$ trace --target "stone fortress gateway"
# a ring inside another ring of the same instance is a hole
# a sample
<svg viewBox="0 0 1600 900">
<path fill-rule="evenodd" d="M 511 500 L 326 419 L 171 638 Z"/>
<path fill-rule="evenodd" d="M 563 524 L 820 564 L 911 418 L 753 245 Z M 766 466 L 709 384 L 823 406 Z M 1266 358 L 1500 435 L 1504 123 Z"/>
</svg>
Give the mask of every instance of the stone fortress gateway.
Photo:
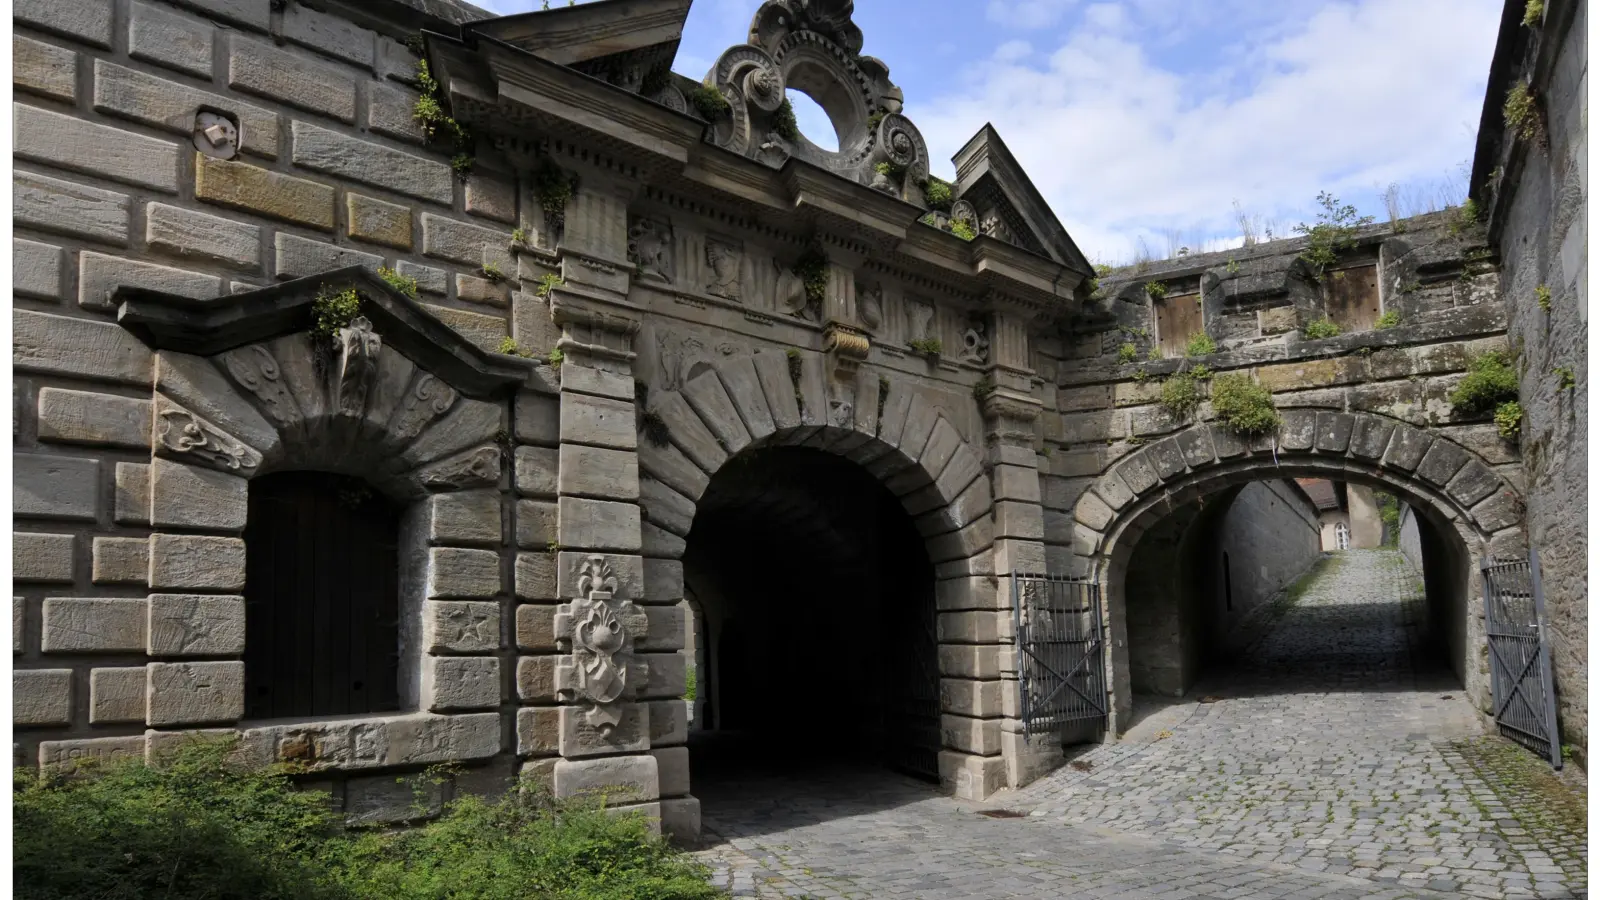
<svg viewBox="0 0 1600 900">
<path fill-rule="evenodd" d="M 154 754 L 191 732 L 238 734 L 250 759 L 301 761 L 326 774 L 352 816 L 385 822 L 413 800 L 393 775 L 443 761 L 462 766 L 447 791 L 504 789 L 519 772 L 547 778 L 558 796 L 604 788 L 684 837 L 699 831 L 687 751 L 685 597 L 716 621 L 710 669 L 729 721 L 766 722 L 827 750 L 859 747 L 974 800 L 1026 783 L 1060 763 L 1062 741 L 1121 731 L 1132 709 L 1126 576 L 1141 536 L 1199 497 L 1256 480 L 1322 476 L 1396 492 L 1424 524 L 1433 610 L 1450 624 L 1452 660 L 1469 693 L 1487 709 L 1478 561 L 1523 552 L 1521 457 L 1480 418 L 1456 415 L 1443 398 L 1476 352 L 1505 347 L 1507 312 L 1481 232 L 1443 217 L 1366 230 L 1323 279 L 1288 244 L 1179 259 L 1100 281 L 992 127 L 983 128 L 956 154 L 953 185 L 930 177 L 928 152 L 884 63 L 867 55 L 848 0 L 769 0 L 700 83 L 671 71 L 689 0 L 609 0 L 492 20 L 449 0 L 267 4 L 266 0 L 21 0 L 16 4 L 14 721 L 19 764 Z M 1024 736 L 1011 574 L 1073 576 L 1100 585 L 1107 711 L 1100 721 Z M 1212 370 L 1247 373 L 1272 391 L 1284 421 L 1277 433 L 1242 439 L 1209 415 L 1170 416 L 1147 381 L 1185 365 L 1171 350 L 1201 328 L 1219 343 Z M 831 117 L 841 150 L 824 151 L 795 130 L 787 90 L 808 93 Z M 785 667 L 838 654 L 823 698 L 796 692 Z M 1349 326 L 1344 336 L 1305 341 L 1296 329 L 1330 314 Z M 818 570 L 833 576 L 825 592 L 793 588 Z M 1404 324 L 1373 331 L 1376 314 L 1394 309 Z M 416 119 L 419 95 L 437 100 L 437 117 Z"/>
</svg>

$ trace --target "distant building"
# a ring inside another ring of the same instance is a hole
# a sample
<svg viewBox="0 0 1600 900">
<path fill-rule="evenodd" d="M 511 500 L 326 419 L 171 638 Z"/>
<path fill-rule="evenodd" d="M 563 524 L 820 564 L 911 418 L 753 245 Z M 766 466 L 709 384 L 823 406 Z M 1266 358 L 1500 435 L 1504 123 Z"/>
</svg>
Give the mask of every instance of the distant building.
<svg viewBox="0 0 1600 900">
<path fill-rule="evenodd" d="M 1323 479 L 1295 479 L 1298 485 L 1318 510 L 1321 526 L 1322 550 L 1371 549 L 1381 546 L 1383 539 L 1383 525 L 1373 491 L 1368 487 Z"/>
</svg>

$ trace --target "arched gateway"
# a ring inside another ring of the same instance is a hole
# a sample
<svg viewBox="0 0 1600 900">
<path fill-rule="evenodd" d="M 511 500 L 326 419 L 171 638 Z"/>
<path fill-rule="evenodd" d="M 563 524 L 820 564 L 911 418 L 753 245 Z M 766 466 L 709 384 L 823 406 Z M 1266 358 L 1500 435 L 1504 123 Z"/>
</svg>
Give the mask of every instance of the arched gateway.
<svg viewBox="0 0 1600 900">
<path fill-rule="evenodd" d="M 954 181 L 941 180 L 884 62 L 866 54 L 850 0 L 769 0 L 707 74 L 672 71 L 689 0 L 613 0 L 481 21 L 456 3 L 370 0 L 357 20 L 261 42 L 267 18 L 210 23 L 237 76 L 211 94 L 105 56 L 121 39 L 83 37 L 40 11 L 18 13 L 19 28 L 94 63 L 94 103 L 62 95 L 45 76 L 18 81 L 14 636 L 17 762 L 42 765 L 156 753 L 194 731 L 238 736 L 249 758 L 306 763 L 362 823 L 405 820 L 416 798 L 397 778 L 441 761 L 462 767 L 428 802 L 538 776 L 562 797 L 598 791 L 686 836 L 700 826 L 689 763 L 687 597 L 708 624 L 709 719 L 815 721 L 802 685 L 770 677 L 789 604 L 815 614 L 793 633 L 858 728 L 832 738 L 893 748 L 898 762 L 973 800 L 1031 780 L 1060 761 L 1063 732 L 1024 722 L 1013 573 L 1097 577 L 1108 612 L 1112 734 L 1128 708 L 1118 591 L 1135 537 L 1169 507 L 1237 480 L 1304 473 L 1388 486 L 1452 542 L 1444 584 L 1465 612 L 1481 557 L 1519 545 L 1518 449 L 1449 397 L 1475 358 L 1505 347 L 1505 304 L 1479 230 L 1437 218 L 1359 232 L 1325 279 L 1283 241 L 1097 275 L 994 129 L 985 125 L 953 157 Z M 1239 441 L 1201 417 L 1163 412 L 1157 386 L 1192 348 L 1210 367 L 1267 385 L 1286 420 L 1274 443 Z M 813 97 L 831 118 L 840 149 L 824 150 L 799 132 L 788 96 Z M 767 557 L 726 559 L 760 544 L 791 578 L 757 616 Z M 1481 694 L 1479 625 L 1468 616 L 1466 679 Z M 1299 330 L 1332 314 L 1348 333 L 1312 340 Z M 161 116 L 130 98 L 162 96 Z M 320 90 L 288 91 L 312 72 Z"/>
</svg>

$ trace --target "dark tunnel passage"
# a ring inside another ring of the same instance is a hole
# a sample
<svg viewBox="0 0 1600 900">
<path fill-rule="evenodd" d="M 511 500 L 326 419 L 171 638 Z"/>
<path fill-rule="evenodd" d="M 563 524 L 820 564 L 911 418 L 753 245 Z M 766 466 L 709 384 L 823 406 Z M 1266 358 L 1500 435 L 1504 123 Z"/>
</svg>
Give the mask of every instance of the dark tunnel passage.
<svg viewBox="0 0 1600 900">
<path fill-rule="evenodd" d="M 785 447 L 750 451 L 733 459 L 719 471 L 699 502 L 684 558 L 686 586 L 698 614 L 697 720 L 690 745 L 696 780 L 733 769 L 788 767 L 815 762 L 885 765 L 924 778 L 936 778 L 939 743 L 939 688 L 933 601 L 934 572 L 920 536 L 895 496 L 856 464 L 818 450 Z"/>
</svg>

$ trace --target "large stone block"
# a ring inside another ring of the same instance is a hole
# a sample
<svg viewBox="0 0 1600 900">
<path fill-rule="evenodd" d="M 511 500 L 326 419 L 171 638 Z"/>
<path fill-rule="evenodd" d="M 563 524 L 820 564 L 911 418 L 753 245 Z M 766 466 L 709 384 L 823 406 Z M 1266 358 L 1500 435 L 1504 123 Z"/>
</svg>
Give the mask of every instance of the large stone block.
<svg viewBox="0 0 1600 900">
<path fill-rule="evenodd" d="M 526 496 L 554 498 L 558 492 L 559 451 L 553 448 L 531 447 L 518 447 L 515 454 L 515 481 L 518 492 Z"/>
<path fill-rule="evenodd" d="M 89 720 L 91 724 L 103 724 L 133 722 L 143 723 L 146 717 L 147 674 L 144 666 L 95 668 L 90 672 L 90 705 Z"/>
<path fill-rule="evenodd" d="M 500 606 L 497 602 L 474 601 L 426 601 L 423 605 L 422 628 L 422 646 L 426 653 L 480 653 L 491 652 L 500 648 Z"/>
<path fill-rule="evenodd" d="M 119 286 L 141 287 L 198 299 L 209 299 L 222 294 L 222 280 L 217 276 L 85 251 L 79 256 L 79 304 L 86 309 L 109 310 L 113 308 L 113 294 Z"/>
<path fill-rule="evenodd" d="M 13 218 L 17 225 L 123 247 L 128 246 L 131 201 L 128 195 L 87 186 L 30 172 L 16 171 L 14 175 Z"/>
<path fill-rule="evenodd" d="M 213 35 L 216 29 L 209 23 L 142 2 L 133 2 L 131 9 L 131 21 L 129 29 L 129 51 L 132 58 L 149 62 L 209 80 L 213 72 Z"/>
<path fill-rule="evenodd" d="M 13 723 L 17 726 L 49 726 L 70 724 L 72 712 L 72 669 L 16 669 L 13 674 Z"/>
<path fill-rule="evenodd" d="M 1321 412 L 1316 415 L 1316 432 L 1315 445 L 1317 450 L 1331 452 L 1345 452 L 1349 446 L 1354 428 L 1355 417 L 1349 414 L 1341 413 Z"/>
<path fill-rule="evenodd" d="M 637 448 L 636 416 L 634 402 L 569 393 L 562 398 L 560 409 L 560 440 L 564 443 L 574 443 L 628 450 Z"/>
<path fill-rule="evenodd" d="M 84 598 L 45 598 L 42 607 L 42 651 L 46 653 L 61 652 L 144 652 L 146 644 L 146 625 L 147 603 L 144 599 Z"/>
<path fill-rule="evenodd" d="M 674 651 L 683 650 L 686 639 L 686 613 L 684 605 L 653 605 L 643 608 L 647 619 L 647 627 L 646 634 L 637 638 L 635 644 L 637 650 Z"/>
<path fill-rule="evenodd" d="M 1006 786 L 1006 770 L 1004 756 L 983 757 L 952 750 L 940 750 L 938 758 L 941 785 L 958 799 L 975 801 L 984 800 Z"/>
<path fill-rule="evenodd" d="M 1003 714 L 1004 708 L 1003 688 L 1006 682 L 942 678 L 940 684 L 941 709 L 951 714 L 985 718 L 997 717 Z"/>
<path fill-rule="evenodd" d="M 656 479 L 647 477 L 640 481 L 640 503 L 645 519 L 657 526 L 680 536 L 686 536 L 691 528 L 696 507 L 693 502 Z"/>
<path fill-rule="evenodd" d="M 374 38 L 373 32 L 359 26 L 344 17 L 295 4 L 284 9 L 283 34 L 290 41 L 367 69 L 372 69 L 375 61 Z"/>
<path fill-rule="evenodd" d="M 1012 616 L 1009 612 L 967 611 L 939 613 L 936 618 L 938 639 L 942 643 L 973 644 L 989 644 L 1010 640 L 1013 634 Z"/>
<path fill-rule="evenodd" d="M 691 789 L 690 780 L 689 749 L 681 746 L 651 750 L 649 754 L 657 760 L 659 790 L 662 797 L 679 797 L 688 795 Z"/>
<path fill-rule="evenodd" d="M 619 703 L 614 707 L 621 717 L 614 726 L 602 730 L 602 720 L 591 720 L 586 708 L 575 706 L 563 706 L 559 708 L 559 753 L 568 759 L 629 752 L 642 752 L 650 747 L 649 705 L 641 703 Z"/>
<path fill-rule="evenodd" d="M 113 24 L 113 0 L 17 0 L 13 5 L 13 17 L 17 22 L 107 49 L 112 46 Z"/>
<path fill-rule="evenodd" d="M 491 263 L 504 272 L 510 273 L 514 265 L 509 253 L 510 236 L 508 230 L 487 228 L 431 213 L 423 213 L 421 217 L 423 236 L 423 251 L 425 255 L 479 268 Z"/>
<path fill-rule="evenodd" d="M 423 658 L 422 675 L 422 694 L 424 707 L 430 711 L 477 709 L 493 709 L 499 705 L 501 697 L 499 659 L 492 657 L 439 657 L 429 656 Z"/>
<path fill-rule="evenodd" d="M 419 292 L 444 296 L 448 290 L 448 282 L 447 273 L 443 270 L 400 259 L 396 267 L 399 274 L 416 279 Z"/>
<path fill-rule="evenodd" d="M 647 522 L 641 524 L 641 552 L 652 557 L 674 559 L 681 559 L 686 549 L 686 541 L 681 537 Z"/>
<path fill-rule="evenodd" d="M 636 504 L 561 496 L 559 500 L 559 530 L 558 541 L 563 548 L 636 553 L 641 549 L 641 524 L 639 508 Z"/>
<path fill-rule="evenodd" d="M 670 838 L 691 846 L 698 841 L 701 829 L 701 818 L 700 801 L 692 796 L 664 799 L 659 802 L 661 831 Z"/>
<path fill-rule="evenodd" d="M 519 649 L 538 652 L 553 653 L 560 649 L 554 628 L 557 605 L 519 605 L 516 612 L 516 642 Z"/>
<path fill-rule="evenodd" d="M 232 532 L 241 532 L 245 527 L 248 510 L 248 480 L 209 468 L 186 465 L 158 457 L 151 461 L 151 522 L 153 526 Z"/>
<path fill-rule="evenodd" d="M 244 712 L 244 664 L 240 662 L 213 662 L 153 663 L 146 667 L 148 679 L 148 706 L 146 722 L 151 726 L 198 724 L 232 722 L 242 717 Z"/>
<path fill-rule="evenodd" d="M 14 35 L 13 42 L 13 80 L 16 88 L 73 104 L 77 98 L 77 54 L 69 49 Z"/>
<path fill-rule="evenodd" d="M 302 122 L 293 123 L 293 162 L 302 167 L 443 204 L 450 204 L 454 195 L 454 177 L 448 165 Z M 424 215 L 424 248 L 427 253 L 428 218 Z M 500 241 L 508 244 L 508 235 L 501 235 Z M 481 254 L 475 259 L 481 264 Z"/>
<path fill-rule="evenodd" d="M 591 798 L 604 801 L 607 806 L 653 801 L 659 797 L 657 759 L 647 754 L 597 759 L 574 760 L 565 759 L 555 765 L 553 787 L 556 798 Z"/>
<path fill-rule="evenodd" d="M 517 754 L 524 757 L 535 756 L 553 756 L 559 753 L 560 739 L 560 709 L 552 706 L 539 707 L 527 707 L 517 710 Z"/>
<path fill-rule="evenodd" d="M 468 340 L 487 352 L 495 352 L 507 333 L 507 325 L 504 318 L 476 313 L 430 304 L 422 304 L 425 309 L 445 324 L 455 330 Z"/>
<path fill-rule="evenodd" d="M 527 549 L 548 548 L 556 539 L 558 531 L 558 506 L 554 503 L 530 500 L 519 500 L 516 509 L 516 534 L 518 546 Z"/>
<path fill-rule="evenodd" d="M 178 148 L 175 142 L 159 140 L 23 104 L 14 104 L 14 155 L 19 158 L 103 177 L 112 180 L 170 193 L 177 192 Z"/>
<path fill-rule="evenodd" d="M 149 203 L 146 212 L 146 241 L 149 246 L 203 261 L 212 261 L 250 272 L 259 271 L 261 266 L 261 230 L 258 226 L 222 218 L 159 203 Z"/>
<path fill-rule="evenodd" d="M 92 543 L 92 554 L 91 579 L 94 584 L 131 584 L 144 585 L 148 578 L 149 538 L 128 538 L 95 536 Z"/>
<path fill-rule="evenodd" d="M 345 784 L 344 801 L 345 823 L 352 827 L 388 826 L 421 820 L 437 815 L 442 810 L 444 785 L 425 775 L 414 775 L 408 778 L 389 775 L 350 778 Z"/>
<path fill-rule="evenodd" d="M 13 580 L 17 582 L 60 583 L 71 583 L 74 579 L 74 559 L 75 535 L 68 534 L 15 532 L 13 538 Z"/>
<path fill-rule="evenodd" d="M 431 548 L 428 553 L 427 572 L 427 595 L 429 599 L 469 599 L 495 597 L 501 590 L 501 578 L 499 567 L 499 555 L 496 551 L 453 548 Z"/>
<path fill-rule="evenodd" d="M 515 591 L 518 598 L 524 600 L 554 600 L 561 596 L 558 592 L 557 556 L 551 553 L 525 553 L 518 554 L 515 566 Z"/>
<path fill-rule="evenodd" d="M 213 159 L 197 152 L 195 156 L 195 193 L 198 200 L 328 231 L 335 227 L 335 191 L 333 187 L 313 181 L 263 169 L 246 163 Z"/>
<path fill-rule="evenodd" d="M 499 492 L 492 490 L 475 490 L 432 495 L 424 501 L 426 505 L 426 530 L 430 543 L 464 546 L 498 546 L 502 538 L 501 506 Z"/>
<path fill-rule="evenodd" d="M 127 525 L 148 525 L 150 516 L 149 465 L 143 464 L 118 462 L 115 469 L 114 522 Z"/>
<path fill-rule="evenodd" d="M 639 696 L 646 699 L 666 699 L 683 697 L 687 691 L 687 666 L 690 658 L 685 654 L 676 652 L 660 653 L 639 653 L 637 659 L 648 666 L 648 679 L 641 689 Z"/>
<path fill-rule="evenodd" d="M 367 126 L 369 131 L 418 145 L 425 144 L 427 139 L 414 115 L 418 93 L 398 85 L 374 82 L 368 84 Z"/>
<path fill-rule="evenodd" d="M 66 270 L 66 255 L 62 247 L 18 238 L 13 238 L 13 293 L 18 296 L 54 301 L 62 299 L 64 295 L 64 278 Z"/>
<path fill-rule="evenodd" d="M 545 447 L 555 447 L 561 440 L 560 429 L 562 398 L 526 391 L 518 394 L 514 408 L 515 436 L 519 442 Z"/>
<path fill-rule="evenodd" d="M 1416 469 L 1417 475 L 1426 481 L 1437 486 L 1443 487 L 1465 466 L 1470 457 L 1462 448 L 1452 442 L 1444 440 L 1435 440 Z"/>
<path fill-rule="evenodd" d="M 242 590 L 245 582 L 245 545 L 243 540 L 233 538 L 170 534 L 156 534 L 151 536 L 150 587 L 160 590 L 197 590 L 235 592 Z"/>
<path fill-rule="evenodd" d="M 375 270 L 383 264 L 384 260 L 382 256 L 279 232 L 274 238 L 274 269 L 278 279 L 292 279 L 354 265 L 364 266 Z"/>
<path fill-rule="evenodd" d="M 242 102 L 236 97 L 219 95 L 102 60 L 96 60 L 94 68 L 94 108 L 100 112 L 130 120 L 181 136 L 193 134 L 196 111 L 203 108 L 228 110 L 237 117 L 239 124 L 239 142 L 244 151 L 276 159 L 279 141 L 278 117 L 276 112 Z M 274 97 L 275 101 L 293 103 L 291 99 Z"/>
<path fill-rule="evenodd" d="M 680 698 L 649 701 L 649 738 L 651 747 L 659 747 L 686 743 L 688 735 L 688 703 Z"/>
<path fill-rule="evenodd" d="M 97 503 L 99 492 L 99 463 L 94 459 L 37 454 L 13 453 L 13 510 L 15 515 L 40 518 L 93 521 L 97 516 Z"/>
<path fill-rule="evenodd" d="M 631 450 L 618 450 L 564 443 L 559 452 L 558 487 L 560 494 L 612 500 L 635 501 L 639 499 L 640 489 L 637 455 Z"/>
<path fill-rule="evenodd" d="M 635 395 L 635 386 L 631 376 L 590 366 L 567 363 L 560 367 L 560 387 L 563 392 L 574 392 L 630 401 Z"/>
<path fill-rule="evenodd" d="M 242 654 L 245 647 L 245 602 L 242 596 L 196 595 L 190 594 L 151 594 L 148 599 L 148 655 L 153 657 L 224 656 Z"/>
<path fill-rule="evenodd" d="M 1470 508 L 1500 487 L 1501 480 L 1494 471 L 1477 459 L 1470 459 L 1448 483 L 1447 491 L 1455 501 L 1465 508 Z"/>
<path fill-rule="evenodd" d="M 981 719 L 943 714 L 941 718 L 941 739 L 943 746 L 966 753 L 982 756 L 993 756 L 1001 752 L 1001 719 Z"/>
<path fill-rule="evenodd" d="M 562 657 L 554 655 L 539 655 L 518 657 L 516 673 L 517 696 L 522 702 L 553 704 L 558 701 L 557 669 Z"/>
<path fill-rule="evenodd" d="M 59 741 L 45 741 L 40 743 L 38 753 L 39 762 L 42 769 L 69 771 L 85 760 L 94 760 L 102 764 L 117 761 L 134 761 L 142 759 L 145 754 L 146 738 L 143 734 L 134 736 L 92 739 L 79 739 Z"/>
<path fill-rule="evenodd" d="M 354 239 L 410 250 L 413 242 L 412 212 L 409 207 L 380 200 L 353 192 L 347 192 L 347 234 Z"/>
<path fill-rule="evenodd" d="M 45 387 L 39 390 L 37 410 L 39 438 L 45 441 L 65 443 L 79 443 L 143 449 L 150 447 L 151 425 L 151 403 L 146 399 Z"/>
<path fill-rule="evenodd" d="M 356 88 L 354 80 L 335 68 L 314 63 L 298 54 L 276 48 L 268 44 L 234 34 L 229 41 L 230 54 L 228 74 L 229 86 L 241 91 L 351 123 L 355 122 Z M 302 123 L 296 122 L 295 156 L 297 164 L 300 158 L 299 129 Z"/>
</svg>

